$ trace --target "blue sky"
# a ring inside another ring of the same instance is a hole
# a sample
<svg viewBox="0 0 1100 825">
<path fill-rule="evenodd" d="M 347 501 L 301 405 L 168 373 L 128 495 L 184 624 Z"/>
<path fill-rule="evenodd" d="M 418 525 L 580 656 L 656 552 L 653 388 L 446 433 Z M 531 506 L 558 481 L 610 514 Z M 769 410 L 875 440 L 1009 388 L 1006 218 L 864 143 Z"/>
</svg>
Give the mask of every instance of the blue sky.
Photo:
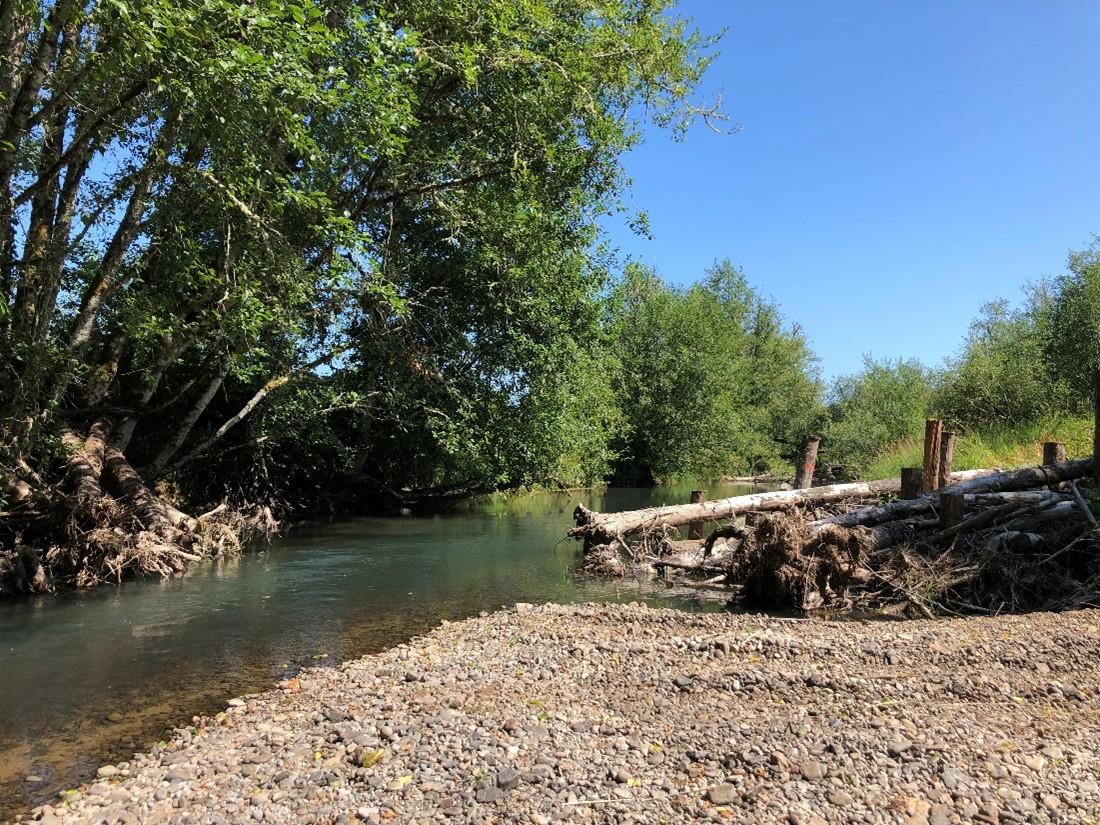
<svg viewBox="0 0 1100 825">
<path fill-rule="evenodd" d="M 735 135 L 715 135 L 700 125 L 680 144 L 655 130 L 625 161 L 634 182 L 628 203 L 649 213 L 654 240 L 633 236 L 619 220 L 608 227 L 621 253 L 653 266 L 672 283 L 689 283 L 717 258 L 727 257 L 744 268 L 751 283 L 780 303 L 788 319 L 804 327 L 828 377 L 858 370 L 865 352 L 877 357 L 918 357 L 933 365 L 957 350 L 968 324 L 984 302 L 1000 297 L 1018 299 L 1023 283 L 1063 271 L 1067 251 L 1089 244 L 1100 225 L 1100 1 L 912 0 L 901 2 L 814 0 L 682 0 L 679 10 L 708 32 L 729 28 L 703 88 L 703 97 L 722 93 L 725 111 L 744 128 Z"/>
</svg>

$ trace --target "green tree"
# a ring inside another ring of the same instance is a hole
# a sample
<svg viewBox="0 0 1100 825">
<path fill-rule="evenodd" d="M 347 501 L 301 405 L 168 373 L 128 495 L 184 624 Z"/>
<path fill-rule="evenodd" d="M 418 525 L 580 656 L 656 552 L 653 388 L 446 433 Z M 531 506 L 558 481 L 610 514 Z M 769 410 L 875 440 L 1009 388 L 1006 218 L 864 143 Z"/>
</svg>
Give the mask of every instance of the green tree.
<svg viewBox="0 0 1100 825">
<path fill-rule="evenodd" d="M 940 413 L 954 425 L 971 428 L 1000 424 L 1014 425 L 1031 422 L 1063 406 L 1064 397 L 1056 388 L 1047 358 L 1048 342 L 1045 334 L 1046 296 L 1042 290 L 1034 290 L 1027 305 L 1020 309 L 1011 309 L 1006 300 L 987 304 L 972 325 L 960 355 L 947 361 L 942 384 L 938 390 L 935 405 Z"/>
<path fill-rule="evenodd" d="M 617 477 L 641 484 L 678 476 L 711 477 L 729 473 L 766 471 L 792 458 L 798 438 L 812 427 L 820 408 L 816 364 L 799 330 L 784 328 L 778 309 L 751 289 L 742 273 L 726 261 L 709 269 L 704 280 L 686 289 L 669 288 L 655 273 L 637 265 L 630 266 L 609 297 L 610 325 L 618 367 L 615 384 L 630 434 L 621 446 Z"/>
<path fill-rule="evenodd" d="M 821 463 L 837 474 L 849 478 L 859 478 L 874 458 L 883 451 L 906 439 L 921 437 L 926 416 L 933 401 L 936 385 L 936 375 L 917 360 L 878 361 L 866 356 L 863 370 L 857 374 L 836 379 L 829 388 L 828 399 L 829 420 L 825 426 L 821 452 Z"/>
<path fill-rule="evenodd" d="M 1045 360 L 1058 391 L 1058 399 L 1068 411 L 1082 413 L 1091 410 L 1093 391 L 1093 373 L 1100 365 L 1100 243 L 1094 243 L 1087 248 L 1070 254 L 1067 273 L 1054 280 L 1044 314 L 1040 318 Z"/>
<path fill-rule="evenodd" d="M 47 488 L 57 467 L 56 434 L 108 417 L 114 445 L 141 466 L 146 480 L 168 479 L 196 501 L 234 489 L 291 497 L 303 473 L 269 473 L 263 485 L 252 477 L 281 451 L 310 467 L 303 443 L 318 443 L 325 470 L 392 472 L 397 484 L 505 486 L 565 474 L 568 482 L 598 475 L 611 457 L 603 443 L 617 427 L 608 387 L 590 363 L 600 344 L 595 303 L 606 277 L 595 248 L 598 217 L 619 208 L 622 152 L 638 143 L 645 118 L 680 135 L 703 110 L 689 103 L 712 44 L 660 0 L 453 0 L 253 2 L 156 0 L 146 3 L 11 0 L 0 19 L 0 277 L 0 454 L 5 484 L 16 497 Z M 604 404 L 594 434 L 577 405 Z"/>
</svg>

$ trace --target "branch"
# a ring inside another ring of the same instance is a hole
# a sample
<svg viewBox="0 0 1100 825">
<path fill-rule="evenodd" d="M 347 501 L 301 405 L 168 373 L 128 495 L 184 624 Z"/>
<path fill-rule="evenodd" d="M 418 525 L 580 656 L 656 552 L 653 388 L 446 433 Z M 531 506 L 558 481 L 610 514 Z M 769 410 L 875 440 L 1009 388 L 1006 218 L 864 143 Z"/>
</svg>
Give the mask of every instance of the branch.
<svg viewBox="0 0 1100 825">
<path fill-rule="evenodd" d="M 209 437 L 160 473 L 157 478 L 172 474 L 187 464 L 203 455 L 229 431 L 247 417 L 269 394 L 296 379 L 331 361 L 347 350 L 348 345 L 334 349 L 293 371 L 272 379 L 263 385 L 244 405 L 237 413 L 226 421 Z"/>
</svg>

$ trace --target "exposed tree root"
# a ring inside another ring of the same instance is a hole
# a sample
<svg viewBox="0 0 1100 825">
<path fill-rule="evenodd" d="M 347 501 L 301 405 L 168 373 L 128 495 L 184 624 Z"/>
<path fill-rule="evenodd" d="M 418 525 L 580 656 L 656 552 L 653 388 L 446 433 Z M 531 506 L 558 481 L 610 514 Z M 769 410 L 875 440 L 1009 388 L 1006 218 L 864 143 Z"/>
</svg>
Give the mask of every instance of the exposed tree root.
<svg viewBox="0 0 1100 825">
<path fill-rule="evenodd" d="M 770 608 L 907 611 L 927 617 L 939 614 L 1018 612 L 1100 606 L 1100 534 L 1085 496 L 1065 492 L 1065 482 L 1091 473 L 1091 459 L 991 475 L 987 473 L 950 488 L 956 510 L 950 515 L 937 494 L 910 501 L 868 504 L 866 493 L 847 501 L 802 499 L 803 506 L 780 513 L 749 513 L 741 520 L 718 526 L 704 542 L 679 541 L 668 529 L 668 517 L 650 520 L 653 529 L 634 530 L 630 543 L 622 537 L 589 546 L 600 548 L 597 569 L 615 570 L 617 564 L 644 557 L 678 585 L 714 586 L 717 567 L 733 599 Z M 642 523 L 635 516 L 589 515 L 589 523 Z"/>
<path fill-rule="evenodd" d="M 92 423 L 85 438 L 72 431 L 64 433 L 62 443 L 69 452 L 61 484 L 12 509 L 0 519 L 0 596 L 49 592 L 70 587 L 83 588 L 137 577 L 178 575 L 198 560 L 235 556 L 251 543 L 269 540 L 279 528 L 270 510 L 264 506 L 247 513 L 221 506 L 195 519 L 149 488 L 120 451 L 110 444 L 110 421 L 101 418 Z"/>
</svg>

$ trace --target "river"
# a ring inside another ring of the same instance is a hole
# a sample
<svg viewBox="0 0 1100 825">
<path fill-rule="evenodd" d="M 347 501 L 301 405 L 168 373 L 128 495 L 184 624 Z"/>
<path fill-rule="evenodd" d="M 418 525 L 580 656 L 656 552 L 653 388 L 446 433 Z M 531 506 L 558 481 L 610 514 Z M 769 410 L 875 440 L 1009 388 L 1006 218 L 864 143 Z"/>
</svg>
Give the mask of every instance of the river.
<svg viewBox="0 0 1100 825">
<path fill-rule="evenodd" d="M 662 600 L 690 610 L 716 607 L 642 592 L 622 584 L 579 580 L 570 574 L 579 552 L 574 542 L 561 542 L 577 500 L 597 510 L 617 510 L 688 501 L 690 486 L 564 494 L 531 494 L 469 503 L 441 516 L 398 518 L 367 518 L 297 528 L 266 551 L 228 562 L 206 562 L 178 579 L 138 583 L 0 604 L 0 818 L 7 818 L 89 779 L 100 764 L 129 758 L 196 714 L 215 712 L 231 697 L 267 688 L 302 666 L 337 662 L 383 649 L 423 633 L 444 619 L 458 619 L 520 601 L 543 602 Z M 708 490 L 711 498 L 735 495 L 752 488 L 721 484 Z"/>
</svg>

